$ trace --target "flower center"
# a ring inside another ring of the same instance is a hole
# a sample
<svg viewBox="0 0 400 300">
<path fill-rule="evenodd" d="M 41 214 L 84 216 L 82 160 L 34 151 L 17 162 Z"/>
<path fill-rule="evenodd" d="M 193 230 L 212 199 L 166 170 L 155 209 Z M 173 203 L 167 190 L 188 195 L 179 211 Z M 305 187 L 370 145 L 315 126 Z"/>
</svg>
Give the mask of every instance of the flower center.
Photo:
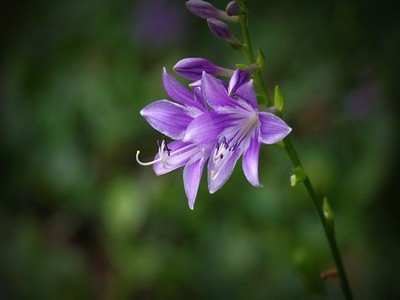
<svg viewBox="0 0 400 300">
<path fill-rule="evenodd" d="M 232 155 L 237 148 L 241 146 L 242 142 L 246 142 L 250 139 L 253 132 L 259 120 L 257 113 L 251 115 L 241 127 L 236 130 L 233 130 L 228 144 L 227 139 L 224 135 L 220 138 L 216 146 L 212 157 L 213 161 L 213 168 L 211 171 L 210 176 L 211 180 L 215 180 L 219 175 L 224 167 L 230 159 Z"/>
</svg>

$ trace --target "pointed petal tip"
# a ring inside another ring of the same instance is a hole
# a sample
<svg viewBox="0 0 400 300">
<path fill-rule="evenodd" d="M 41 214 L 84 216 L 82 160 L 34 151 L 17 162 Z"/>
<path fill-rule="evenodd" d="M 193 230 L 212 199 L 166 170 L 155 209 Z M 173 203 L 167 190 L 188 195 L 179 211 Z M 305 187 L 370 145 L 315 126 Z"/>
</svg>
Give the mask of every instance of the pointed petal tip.
<svg viewBox="0 0 400 300">
<path fill-rule="evenodd" d="M 194 203 L 191 203 L 191 201 L 189 201 L 189 206 L 190 210 L 192 210 L 193 212 L 194 208 Z"/>
<path fill-rule="evenodd" d="M 267 112 L 260 112 L 259 115 L 261 123 L 260 133 L 259 137 L 259 141 L 265 144 L 274 144 L 284 139 L 293 129 L 287 125 L 282 119 L 275 115 L 271 113 Z"/>
</svg>

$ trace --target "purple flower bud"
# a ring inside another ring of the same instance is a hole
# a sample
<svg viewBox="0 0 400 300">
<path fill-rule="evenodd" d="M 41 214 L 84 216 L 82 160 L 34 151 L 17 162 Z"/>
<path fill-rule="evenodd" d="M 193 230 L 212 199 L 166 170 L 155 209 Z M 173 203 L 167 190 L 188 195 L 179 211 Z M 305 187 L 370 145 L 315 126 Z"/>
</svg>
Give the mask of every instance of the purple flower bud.
<svg viewBox="0 0 400 300">
<path fill-rule="evenodd" d="M 208 18 L 216 18 L 220 17 L 222 11 L 218 9 L 208 2 L 207 2 L 200 0 L 191 0 L 187 2 L 186 1 L 186 6 L 189 11 L 201 18 L 207 19 Z"/>
<path fill-rule="evenodd" d="M 181 76 L 188 79 L 193 80 L 197 80 L 201 78 L 203 71 L 214 76 L 224 76 L 229 77 L 233 74 L 233 70 L 231 70 L 218 66 L 206 59 L 202 58 L 186 58 L 177 62 L 173 68 L 176 73 Z"/>
<path fill-rule="evenodd" d="M 217 19 L 213 18 L 209 18 L 208 20 L 207 18 L 208 26 L 211 31 L 217 38 L 229 41 L 233 39 L 235 39 L 234 38 L 228 25 L 225 23 Z"/>
<path fill-rule="evenodd" d="M 218 9 L 214 6 L 208 2 L 200 0 L 191 0 L 186 2 L 186 6 L 189 11 L 201 18 L 206 19 L 211 18 L 215 18 L 230 22 L 234 22 L 237 23 L 239 19 L 238 16 L 234 15 L 230 16 L 225 11 Z"/>
<path fill-rule="evenodd" d="M 210 19 L 207 19 L 209 30 L 218 38 L 224 40 L 230 44 L 234 49 L 239 51 L 243 51 L 246 49 L 246 45 L 243 44 L 232 34 L 228 25 L 222 21 L 217 19 L 212 18 L 208 18 Z"/>
<path fill-rule="evenodd" d="M 225 11 L 226 12 L 228 16 L 236 16 L 240 14 L 240 8 L 237 2 L 235 1 L 230 1 L 227 5 Z"/>
</svg>

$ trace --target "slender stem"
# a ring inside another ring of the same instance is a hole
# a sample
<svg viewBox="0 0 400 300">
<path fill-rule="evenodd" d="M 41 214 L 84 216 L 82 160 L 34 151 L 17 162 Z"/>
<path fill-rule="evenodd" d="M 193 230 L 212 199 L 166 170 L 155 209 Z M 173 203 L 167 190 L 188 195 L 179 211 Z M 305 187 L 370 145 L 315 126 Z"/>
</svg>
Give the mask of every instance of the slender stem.
<svg viewBox="0 0 400 300">
<path fill-rule="evenodd" d="M 247 16 L 246 14 L 242 14 L 239 20 L 245 45 L 246 45 L 246 53 L 249 63 L 252 64 L 256 63 L 256 60 L 253 51 L 249 33 Z M 265 100 L 267 106 L 271 106 L 272 104 L 267 90 L 261 74 L 261 70 L 262 69 L 258 68 L 257 69 L 254 73 L 254 78 L 257 84 L 261 91 L 261 93 Z"/>
<path fill-rule="evenodd" d="M 337 245 L 336 240 L 333 224 L 329 224 L 324 214 L 322 205 L 321 201 L 317 196 L 311 183 L 311 182 L 307 175 L 303 182 L 310 197 L 313 203 L 324 229 L 330 248 L 333 259 L 334 260 L 339 277 L 341 279 L 341 283 L 342 289 L 346 299 L 352 299 L 352 295 L 350 287 L 348 282 L 346 273 L 344 267 L 339 249 Z M 299 158 L 297 153 L 290 139 L 288 137 L 283 140 L 285 149 L 293 164 L 295 168 L 300 168 L 304 169 Z"/>
<path fill-rule="evenodd" d="M 351 290 L 348 281 L 341 255 L 337 245 L 333 223 L 329 223 L 325 217 L 321 200 L 317 196 L 310 180 L 307 175 L 303 181 L 303 182 L 308 193 L 313 203 L 323 227 L 339 277 L 341 281 L 341 286 L 346 299 L 351 300 L 352 296 Z M 247 10 L 240 17 L 239 19 L 244 42 L 246 46 L 246 53 L 249 63 L 253 64 L 256 62 L 253 51 L 248 27 Z M 286 137 L 283 142 L 285 149 L 295 168 L 300 168 L 305 172 L 298 155 L 290 139 Z M 267 106 L 271 106 L 271 98 L 270 98 L 261 74 L 261 70 L 258 68 L 254 75 L 254 78 L 261 92 L 261 94 L 265 100 Z M 244 6 L 247 4 L 242 0 L 239 2 Z"/>
</svg>

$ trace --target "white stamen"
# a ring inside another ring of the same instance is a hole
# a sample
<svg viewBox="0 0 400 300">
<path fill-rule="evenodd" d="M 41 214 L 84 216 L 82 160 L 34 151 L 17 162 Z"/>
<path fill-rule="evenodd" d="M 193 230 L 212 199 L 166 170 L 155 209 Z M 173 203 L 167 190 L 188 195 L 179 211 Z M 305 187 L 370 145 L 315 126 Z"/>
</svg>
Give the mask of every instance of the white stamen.
<svg viewBox="0 0 400 300">
<path fill-rule="evenodd" d="M 136 155 L 136 160 L 140 165 L 144 166 L 148 166 L 153 165 L 153 164 L 161 161 L 161 158 L 159 158 L 155 160 L 148 162 L 144 162 L 140 161 L 139 156 L 140 152 L 141 151 L 137 150 Z"/>
<path fill-rule="evenodd" d="M 139 158 L 140 151 L 138 150 L 136 154 L 136 160 L 140 165 L 145 166 L 149 166 L 161 162 L 164 168 L 167 169 L 172 168 L 183 161 L 193 156 L 201 150 L 194 145 L 193 144 L 189 144 L 175 150 L 168 148 L 167 142 L 163 139 L 159 145 L 158 154 L 158 158 L 148 162 L 142 162 Z"/>
</svg>

